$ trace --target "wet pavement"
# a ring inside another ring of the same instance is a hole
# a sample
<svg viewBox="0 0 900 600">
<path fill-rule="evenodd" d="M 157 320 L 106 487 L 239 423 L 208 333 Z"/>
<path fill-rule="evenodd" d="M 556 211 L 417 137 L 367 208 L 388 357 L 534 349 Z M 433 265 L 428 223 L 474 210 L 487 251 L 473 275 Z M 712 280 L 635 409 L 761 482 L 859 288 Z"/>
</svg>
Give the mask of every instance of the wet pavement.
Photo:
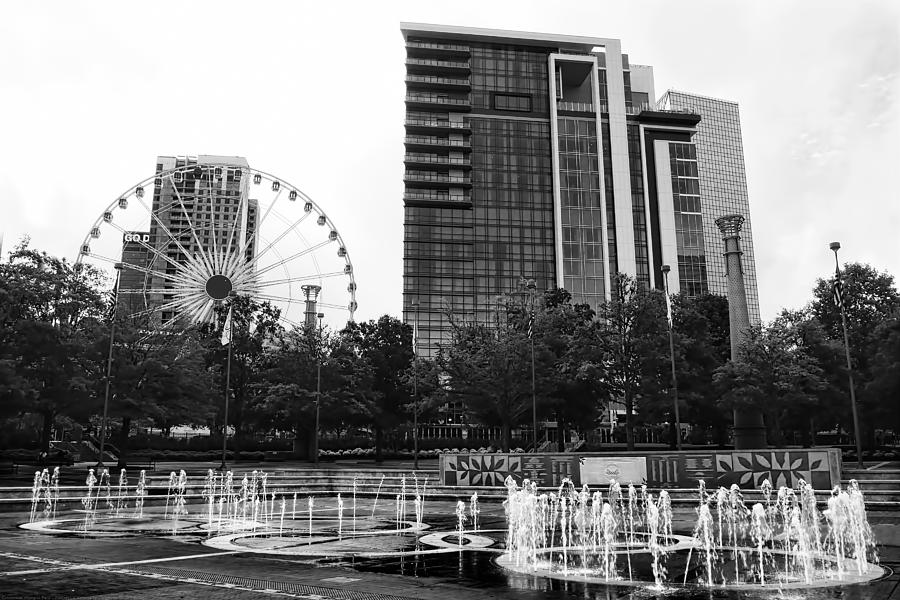
<svg viewBox="0 0 900 600">
<path fill-rule="evenodd" d="M 660 597 L 673 600 L 781 598 L 793 600 L 870 599 L 900 600 L 900 538 L 897 534 L 898 514 L 869 515 L 877 537 L 887 543 L 879 548 L 881 562 L 889 571 L 883 579 L 865 584 L 814 590 L 778 590 L 776 586 L 760 591 L 734 591 L 699 589 L 652 590 L 648 587 L 588 584 L 515 573 L 496 565 L 503 537 L 504 522 L 502 505 L 482 505 L 481 529 L 500 541 L 487 550 L 444 550 L 436 553 L 370 557 L 339 556 L 330 558 L 263 554 L 240 551 L 221 551 L 202 544 L 208 535 L 202 531 L 202 509 L 193 506 L 197 528 L 179 527 L 179 533 L 130 531 L 125 537 L 104 538 L 76 533 L 56 535 L 17 528 L 30 515 L 22 513 L 0 516 L 0 595 L 1 599 L 74 598 L 251 598 L 266 594 L 284 597 L 325 600 L 480 599 L 563 599 L 648 600 Z M 444 531 L 452 541 L 453 517 L 424 518 L 434 531 Z M 436 501 L 428 505 L 428 514 L 453 515 L 453 505 Z M 381 506 L 383 522 L 390 522 L 393 506 Z M 685 530 L 691 517 L 685 514 L 675 527 Z M 374 550 L 384 544 L 371 542 L 362 549 Z M 398 541 L 406 534 L 385 533 Z M 407 542 L 415 550 L 415 534 Z"/>
</svg>

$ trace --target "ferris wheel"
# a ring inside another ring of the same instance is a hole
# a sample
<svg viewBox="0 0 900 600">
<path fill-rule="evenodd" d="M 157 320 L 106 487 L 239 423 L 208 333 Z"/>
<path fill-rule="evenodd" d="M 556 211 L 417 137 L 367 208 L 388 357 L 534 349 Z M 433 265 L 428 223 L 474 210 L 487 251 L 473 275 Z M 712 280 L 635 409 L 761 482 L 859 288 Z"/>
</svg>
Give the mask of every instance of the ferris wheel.
<svg viewBox="0 0 900 600">
<path fill-rule="evenodd" d="M 257 301 L 267 301 L 280 310 L 280 320 L 289 325 L 301 325 L 318 317 L 339 328 L 353 319 L 357 306 L 353 267 L 343 238 L 321 207 L 301 191 L 281 178 L 249 167 L 244 158 L 204 157 L 171 160 L 171 164 L 157 164 L 157 173 L 132 186 L 103 210 L 83 239 L 75 262 L 95 265 L 117 282 L 117 310 L 150 317 L 156 327 L 167 328 L 182 324 L 214 321 L 216 304 L 233 295 L 248 296 Z"/>
</svg>

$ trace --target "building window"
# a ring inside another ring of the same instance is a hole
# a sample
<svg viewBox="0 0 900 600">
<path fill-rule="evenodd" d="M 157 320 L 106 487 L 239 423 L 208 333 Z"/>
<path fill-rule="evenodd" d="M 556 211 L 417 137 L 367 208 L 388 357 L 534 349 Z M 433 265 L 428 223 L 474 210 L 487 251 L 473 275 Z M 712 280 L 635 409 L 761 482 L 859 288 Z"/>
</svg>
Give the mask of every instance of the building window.
<svg viewBox="0 0 900 600">
<path fill-rule="evenodd" d="M 493 94 L 493 109 L 500 110 L 520 112 L 531 112 L 531 97 L 526 95 L 498 94 Z"/>
</svg>

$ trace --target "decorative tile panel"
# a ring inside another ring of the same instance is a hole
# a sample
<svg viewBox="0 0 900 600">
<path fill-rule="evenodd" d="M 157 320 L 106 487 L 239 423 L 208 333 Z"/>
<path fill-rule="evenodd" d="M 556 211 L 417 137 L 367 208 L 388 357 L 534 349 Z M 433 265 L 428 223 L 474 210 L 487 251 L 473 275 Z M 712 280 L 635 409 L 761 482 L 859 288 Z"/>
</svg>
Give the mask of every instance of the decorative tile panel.
<svg viewBox="0 0 900 600">
<path fill-rule="evenodd" d="M 777 449 L 733 451 L 650 453 L 630 453 L 618 455 L 606 453 L 545 453 L 533 454 L 511 453 L 484 453 L 445 454 L 440 457 L 441 481 L 448 486 L 483 487 L 502 487 L 507 476 L 512 476 L 518 483 L 527 478 L 546 488 L 559 486 L 564 478 L 569 477 L 576 486 L 580 486 L 580 464 L 585 457 L 646 456 L 647 484 L 653 488 L 694 488 L 701 479 L 710 487 L 737 485 L 743 489 L 754 489 L 759 487 L 765 479 L 769 479 L 773 486 L 789 486 L 796 489 L 801 479 L 809 483 L 817 490 L 826 490 L 839 483 L 841 464 L 840 450 L 832 448 L 817 449 Z"/>
</svg>

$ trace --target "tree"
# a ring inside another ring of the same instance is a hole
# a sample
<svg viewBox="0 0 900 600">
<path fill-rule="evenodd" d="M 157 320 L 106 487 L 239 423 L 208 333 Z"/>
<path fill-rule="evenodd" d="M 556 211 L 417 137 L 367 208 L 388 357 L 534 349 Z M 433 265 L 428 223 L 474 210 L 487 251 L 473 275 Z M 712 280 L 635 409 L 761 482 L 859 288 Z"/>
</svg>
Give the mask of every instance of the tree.
<svg viewBox="0 0 900 600">
<path fill-rule="evenodd" d="M 119 464 L 124 467 L 127 462 L 128 440 L 132 423 L 140 418 L 147 418 L 166 431 L 174 425 L 204 423 L 214 415 L 214 377 L 205 364 L 204 352 L 195 330 L 177 331 L 155 329 L 150 316 L 135 317 L 122 315 L 117 317 L 110 386 L 109 417 L 122 420 L 117 442 Z M 96 363 L 96 370 L 105 379 L 109 345 L 109 328 L 105 326 L 98 333 L 92 354 Z M 102 378 L 98 377 L 97 396 L 104 394 Z"/>
<path fill-rule="evenodd" d="M 393 317 L 385 315 L 376 320 L 360 323 L 350 322 L 341 334 L 349 346 L 354 348 L 357 355 L 365 360 L 372 367 L 371 426 L 375 435 L 376 460 L 381 460 L 385 432 L 395 430 L 406 419 L 406 407 L 410 401 L 410 391 L 404 381 L 404 374 L 410 366 L 413 357 L 412 340 L 412 327 Z"/>
<path fill-rule="evenodd" d="M 489 427 L 499 427 L 502 433 L 501 444 L 503 451 L 509 451 L 512 439 L 511 428 L 531 421 L 532 409 L 531 342 L 526 331 L 521 331 L 512 319 L 493 327 L 475 323 L 454 323 L 450 345 L 439 350 L 438 363 L 449 378 L 447 398 L 463 403 L 468 414 L 478 422 Z M 535 386 L 542 405 L 546 403 L 546 375 L 551 357 L 544 348 L 535 344 L 535 371 L 541 375 Z"/>
<path fill-rule="evenodd" d="M 220 397 L 224 399 L 228 345 L 221 345 L 221 332 L 230 307 L 232 311 L 232 354 L 230 378 L 231 398 L 229 402 L 228 424 L 221 423 L 224 415 L 217 420 L 225 432 L 227 425 L 234 426 L 238 450 L 245 431 L 245 409 L 256 390 L 253 386 L 262 364 L 265 347 L 284 331 L 280 324 L 280 310 L 267 301 L 258 302 L 247 296 L 235 296 L 216 307 L 216 324 L 201 325 L 200 330 L 202 343 L 206 350 L 207 367 L 218 369 L 220 373 Z M 224 400 L 220 405 L 224 413 Z"/>
<path fill-rule="evenodd" d="M 879 272 L 867 264 L 849 263 L 844 266 L 842 274 L 843 298 L 850 352 L 856 385 L 862 441 L 865 446 L 873 445 L 876 426 L 886 413 L 880 385 L 869 385 L 880 377 L 879 371 L 875 370 L 872 362 L 879 353 L 881 326 L 900 312 L 900 295 L 890 274 Z M 837 342 L 843 346 L 843 334 L 840 309 L 834 304 L 832 290 L 835 277 L 817 280 L 809 310 L 822 325 L 828 338 Z M 842 366 L 843 381 L 840 385 L 844 396 L 843 404 L 849 406 L 849 393 L 846 372 Z M 897 403 L 889 401 L 891 406 Z"/>
<path fill-rule="evenodd" d="M 103 314 L 104 302 L 99 290 L 104 276 L 98 271 L 86 265 L 71 265 L 66 261 L 28 247 L 28 241 L 24 240 L 10 255 L 8 263 L 0 264 L 0 386 L 6 405 L 5 413 L 37 413 L 42 419 L 41 447 L 48 451 L 51 429 L 56 415 L 84 416 L 89 407 L 93 389 L 83 357 L 90 340 L 90 333 Z"/>
<path fill-rule="evenodd" d="M 668 347 L 665 300 L 660 291 L 643 289 L 630 276 L 620 273 L 614 279 L 612 287 L 612 300 L 599 306 L 596 336 L 604 351 L 604 364 L 598 369 L 605 374 L 606 384 L 614 398 L 620 398 L 625 408 L 626 422 L 626 438 L 628 450 L 634 450 L 634 416 L 636 405 L 639 399 L 643 400 L 642 411 L 656 411 L 665 388 Z"/>
<path fill-rule="evenodd" d="M 296 452 L 305 444 L 308 457 L 313 457 L 315 434 L 315 412 L 321 360 L 321 397 L 319 401 L 320 428 L 338 430 L 348 426 L 364 424 L 372 411 L 372 370 L 365 360 L 360 358 L 341 335 L 331 335 L 326 331 L 311 327 L 299 327 L 280 335 L 275 343 L 267 349 L 255 388 L 256 392 L 249 407 L 255 423 L 277 429 L 295 431 Z"/>
<path fill-rule="evenodd" d="M 603 379 L 592 366 L 603 361 L 597 359 L 599 349 L 590 333 L 595 312 L 587 305 L 571 305 L 571 296 L 565 289 L 556 288 L 547 291 L 544 296 L 543 310 L 538 313 L 535 324 L 536 334 L 554 359 L 549 382 L 553 409 L 560 432 L 557 441 L 557 450 L 562 452 L 569 437 L 569 431 L 573 428 L 583 432 L 592 426 L 601 412 L 603 400 L 608 400 L 609 394 Z"/>
<path fill-rule="evenodd" d="M 900 317 L 895 316 L 883 321 L 870 336 L 871 376 L 865 383 L 863 388 L 864 396 L 871 405 L 876 415 L 876 421 L 882 429 L 893 428 L 895 432 L 900 431 L 900 363 Z"/>
<path fill-rule="evenodd" d="M 804 331 L 805 323 L 801 314 L 785 312 L 769 326 L 751 327 L 740 349 L 740 361 L 729 361 L 715 372 L 714 379 L 723 406 L 730 408 L 754 408 L 762 411 L 765 416 L 769 440 L 776 444 L 784 443 L 784 422 L 789 419 L 798 420 L 802 414 L 807 414 L 819 404 L 818 394 L 828 386 L 819 363 L 810 351 Z"/>
<path fill-rule="evenodd" d="M 682 421 L 693 423 L 700 433 L 710 428 L 719 444 L 726 444 L 728 427 L 732 416 L 718 407 L 718 395 L 711 384 L 715 370 L 725 364 L 730 356 L 729 320 L 727 299 L 722 296 L 711 294 L 690 297 L 682 293 L 672 297 L 673 330 L 679 401 Z"/>
</svg>

